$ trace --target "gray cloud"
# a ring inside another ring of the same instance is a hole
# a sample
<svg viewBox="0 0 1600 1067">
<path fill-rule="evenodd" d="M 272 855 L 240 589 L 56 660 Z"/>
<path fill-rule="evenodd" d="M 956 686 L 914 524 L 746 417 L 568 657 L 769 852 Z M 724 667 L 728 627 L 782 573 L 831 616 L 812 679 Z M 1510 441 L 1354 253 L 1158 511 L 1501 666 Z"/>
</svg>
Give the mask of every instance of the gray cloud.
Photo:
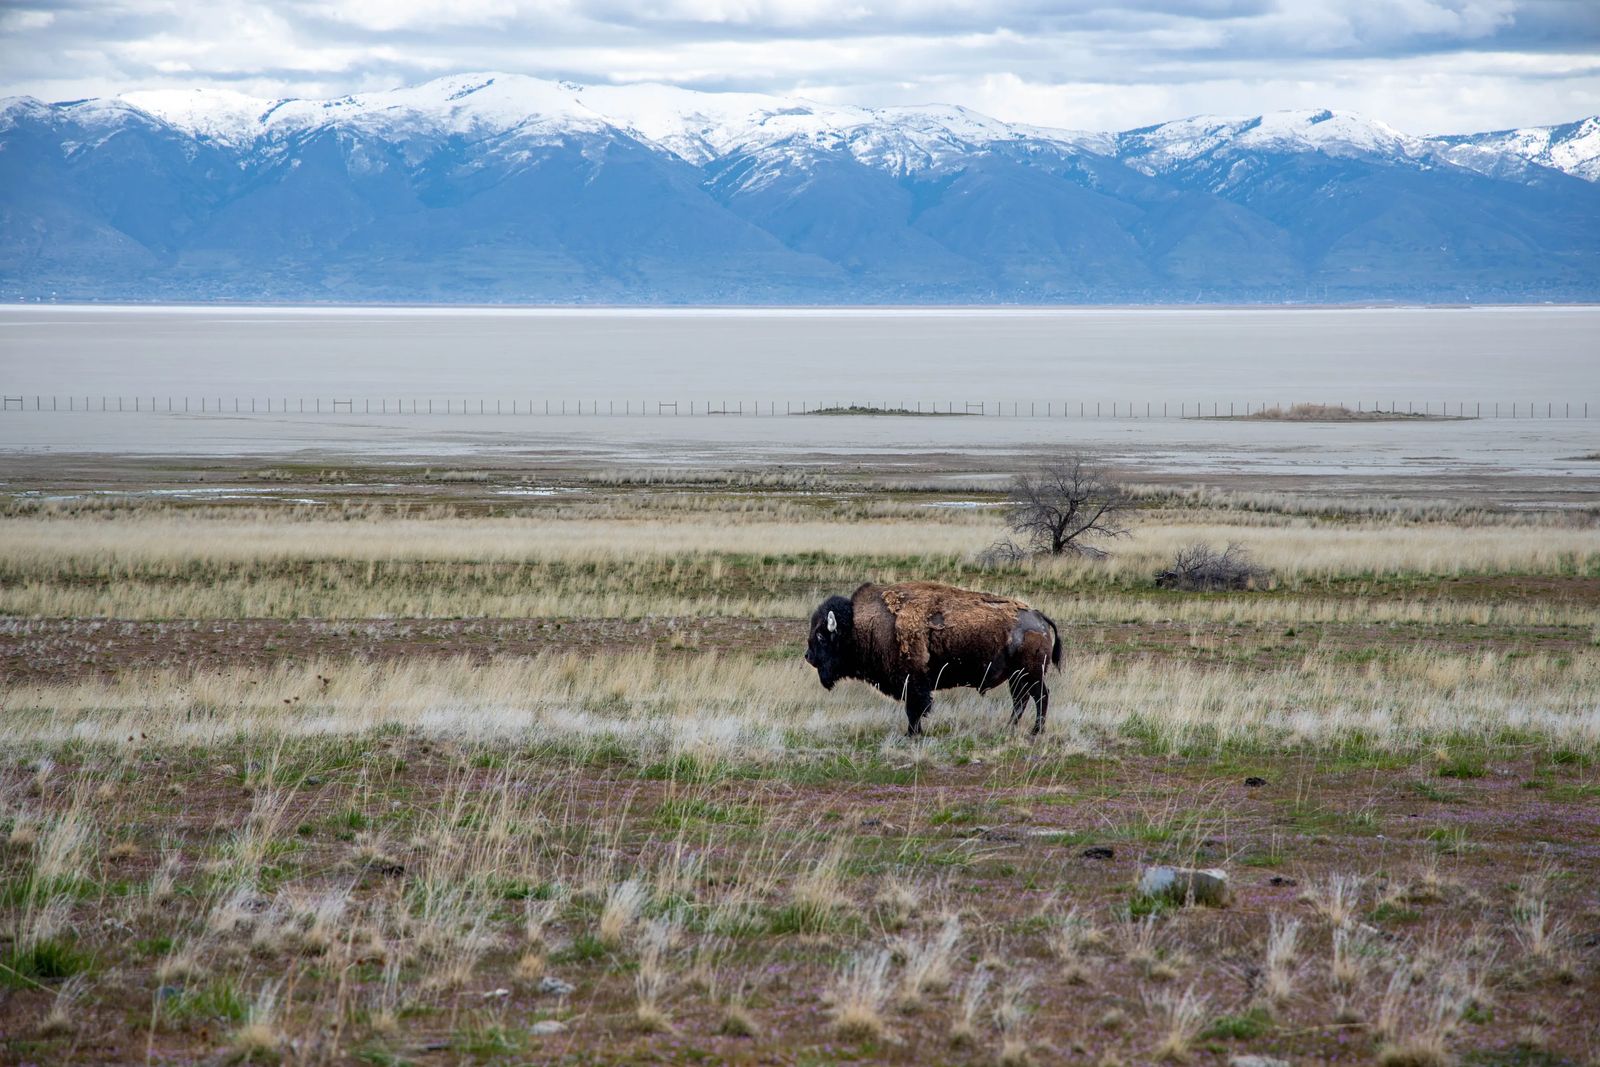
<svg viewBox="0 0 1600 1067">
<path fill-rule="evenodd" d="M 864 6 L 857 0 L 658 0 L 648 5 L 600 0 L 306 0 L 272 4 L 235 0 L 173 4 L 168 0 L 21 1 L 0 7 L 0 91 L 60 99 L 158 86 L 225 85 L 262 95 L 322 96 L 391 86 L 462 70 L 499 69 L 592 82 L 666 81 L 697 88 L 739 88 L 872 103 L 944 101 L 965 104 L 1007 119 L 1082 128 L 1122 128 L 1198 112 L 1246 113 L 1285 107 L 1332 106 L 1367 111 L 1413 133 L 1556 122 L 1600 111 L 1600 4 L 1587 0 L 1006 0 L 901 0 Z"/>
</svg>

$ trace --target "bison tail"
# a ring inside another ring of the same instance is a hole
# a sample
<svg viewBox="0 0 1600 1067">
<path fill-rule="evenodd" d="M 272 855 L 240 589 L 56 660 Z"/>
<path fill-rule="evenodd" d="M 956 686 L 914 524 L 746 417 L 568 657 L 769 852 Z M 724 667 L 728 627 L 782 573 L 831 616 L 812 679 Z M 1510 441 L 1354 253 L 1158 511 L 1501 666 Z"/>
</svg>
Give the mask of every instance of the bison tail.
<svg viewBox="0 0 1600 1067">
<path fill-rule="evenodd" d="M 1053 641 L 1050 658 L 1053 665 L 1059 668 L 1062 660 L 1063 644 L 1058 628 L 1055 622 L 1047 616 L 1042 616 L 1051 629 Z"/>
</svg>

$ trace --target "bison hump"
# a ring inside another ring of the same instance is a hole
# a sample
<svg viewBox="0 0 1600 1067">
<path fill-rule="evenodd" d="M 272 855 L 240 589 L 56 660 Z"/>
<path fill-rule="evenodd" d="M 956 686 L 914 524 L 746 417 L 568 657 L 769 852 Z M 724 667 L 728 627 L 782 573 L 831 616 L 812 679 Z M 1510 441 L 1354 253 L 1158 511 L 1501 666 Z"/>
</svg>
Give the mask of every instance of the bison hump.
<svg viewBox="0 0 1600 1067">
<path fill-rule="evenodd" d="M 1028 609 L 1018 600 L 927 582 L 911 582 L 882 588 L 879 594 L 893 621 L 895 644 L 903 670 L 918 671 L 928 669 L 931 657 L 930 640 L 942 649 L 953 644 L 967 651 L 987 655 L 989 645 L 1002 646 L 1019 613 Z"/>
</svg>

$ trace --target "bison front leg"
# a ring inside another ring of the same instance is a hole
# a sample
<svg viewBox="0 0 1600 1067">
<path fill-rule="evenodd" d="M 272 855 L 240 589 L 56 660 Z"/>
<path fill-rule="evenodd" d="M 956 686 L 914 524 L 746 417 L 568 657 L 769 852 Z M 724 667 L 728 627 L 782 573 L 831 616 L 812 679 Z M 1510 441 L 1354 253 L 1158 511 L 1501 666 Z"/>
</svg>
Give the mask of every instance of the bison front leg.
<svg viewBox="0 0 1600 1067">
<path fill-rule="evenodd" d="M 923 734 L 921 723 L 922 717 L 931 710 L 933 699 L 933 689 L 931 681 L 924 675 L 912 675 L 907 678 L 905 689 L 905 701 L 908 724 L 908 737 L 919 737 Z"/>
</svg>

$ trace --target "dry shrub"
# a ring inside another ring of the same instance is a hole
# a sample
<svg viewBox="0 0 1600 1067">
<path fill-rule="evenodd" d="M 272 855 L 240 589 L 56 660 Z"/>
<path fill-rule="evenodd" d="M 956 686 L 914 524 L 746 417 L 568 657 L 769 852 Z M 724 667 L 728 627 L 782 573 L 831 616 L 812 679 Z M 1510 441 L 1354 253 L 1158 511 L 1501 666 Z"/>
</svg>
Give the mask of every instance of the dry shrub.
<svg viewBox="0 0 1600 1067">
<path fill-rule="evenodd" d="M 1189 591 L 1216 591 L 1253 589 L 1270 578 L 1270 572 L 1253 561 L 1248 550 L 1240 542 L 1230 542 L 1220 552 L 1206 542 L 1196 542 L 1177 550 L 1167 567 L 1156 575 L 1155 583 L 1158 587 Z"/>
</svg>

